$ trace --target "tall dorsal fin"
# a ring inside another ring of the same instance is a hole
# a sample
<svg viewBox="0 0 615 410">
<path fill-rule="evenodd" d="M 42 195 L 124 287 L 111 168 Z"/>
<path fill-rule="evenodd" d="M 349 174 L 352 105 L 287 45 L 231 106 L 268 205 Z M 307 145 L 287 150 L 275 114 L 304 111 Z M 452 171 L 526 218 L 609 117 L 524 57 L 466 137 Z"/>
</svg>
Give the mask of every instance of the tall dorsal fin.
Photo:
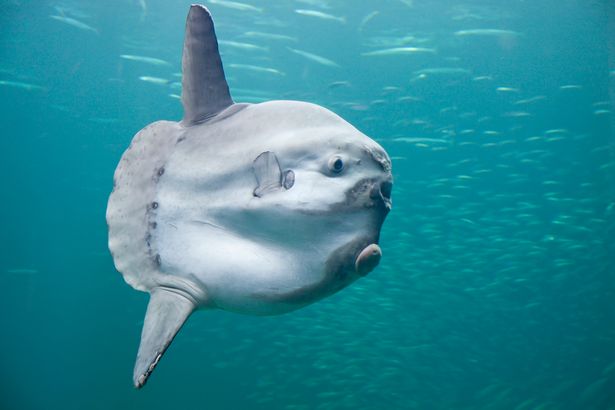
<svg viewBox="0 0 615 410">
<path fill-rule="evenodd" d="M 182 123 L 187 126 L 206 121 L 233 104 L 225 77 L 212 18 L 210 13 L 204 5 L 192 5 L 187 18 L 182 63 L 183 78 L 182 83 L 182 101 L 184 109 L 184 116 Z"/>
</svg>

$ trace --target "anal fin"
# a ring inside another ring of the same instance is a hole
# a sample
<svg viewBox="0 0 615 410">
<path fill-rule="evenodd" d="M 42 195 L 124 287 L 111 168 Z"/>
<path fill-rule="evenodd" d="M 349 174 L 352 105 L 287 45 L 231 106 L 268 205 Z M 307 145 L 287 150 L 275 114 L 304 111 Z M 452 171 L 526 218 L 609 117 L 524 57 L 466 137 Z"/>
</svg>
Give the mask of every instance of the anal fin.
<svg viewBox="0 0 615 410">
<path fill-rule="evenodd" d="M 142 331 L 141 339 L 134 370 L 133 381 L 136 388 L 141 388 L 145 383 L 171 342 L 186 320 L 196 307 L 192 301 L 181 294 L 167 288 L 155 288 L 151 293 Z"/>
</svg>

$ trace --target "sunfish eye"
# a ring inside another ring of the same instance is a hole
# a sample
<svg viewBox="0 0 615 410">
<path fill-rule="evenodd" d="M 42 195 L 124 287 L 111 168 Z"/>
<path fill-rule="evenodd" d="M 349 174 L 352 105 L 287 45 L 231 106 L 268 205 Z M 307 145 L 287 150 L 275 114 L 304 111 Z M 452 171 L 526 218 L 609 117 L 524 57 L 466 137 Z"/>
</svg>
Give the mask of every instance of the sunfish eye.
<svg viewBox="0 0 615 410">
<path fill-rule="evenodd" d="M 330 170 L 331 171 L 335 173 L 340 173 L 344 168 L 344 163 L 343 159 L 339 156 L 333 156 L 333 157 L 329 159 L 329 163 L 328 166 Z"/>
</svg>

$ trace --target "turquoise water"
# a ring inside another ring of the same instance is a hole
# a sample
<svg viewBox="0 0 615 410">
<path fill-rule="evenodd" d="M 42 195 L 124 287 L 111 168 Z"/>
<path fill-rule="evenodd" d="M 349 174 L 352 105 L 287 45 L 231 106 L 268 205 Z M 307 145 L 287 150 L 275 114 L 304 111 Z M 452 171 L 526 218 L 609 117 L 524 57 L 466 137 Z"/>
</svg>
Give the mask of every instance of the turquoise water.
<svg viewBox="0 0 615 410">
<path fill-rule="evenodd" d="M 133 389 L 131 376 L 148 296 L 125 285 L 108 252 L 105 210 L 115 166 L 135 133 L 153 120 L 181 118 L 179 77 L 184 25 L 189 1 L 116 0 L 101 2 L 4 0 L 0 4 L 0 109 L 3 182 L 0 275 L 3 291 L 0 300 L 0 408 L 9 409 L 203 408 L 218 409 L 615 409 L 615 144 L 613 124 L 615 9 L 610 1 L 519 1 L 319 0 L 249 1 L 257 10 L 222 1 L 211 5 L 231 92 L 237 101 L 256 102 L 274 99 L 296 99 L 318 103 L 338 113 L 384 146 L 394 161 L 394 206 L 382 230 L 383 261 L 373 273 L 336 295 L 301 310 L 277 317 L 247 317 L 224 312 L 197 312 L 188 321 L 142 391 Z M 319 16 L 295 10 L 319 11 L 332 17 Z"/>
</svg>

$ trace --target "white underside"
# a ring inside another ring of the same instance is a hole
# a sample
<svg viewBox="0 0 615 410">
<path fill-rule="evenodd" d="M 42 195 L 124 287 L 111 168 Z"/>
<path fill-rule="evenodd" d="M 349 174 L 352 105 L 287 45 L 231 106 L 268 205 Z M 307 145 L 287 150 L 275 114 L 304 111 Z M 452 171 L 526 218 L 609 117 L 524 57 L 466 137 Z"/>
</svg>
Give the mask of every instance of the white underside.
<svg viewBox="0 0 615 410">
<path fill-rule="evenodd" d="M 258 241 L 247 239 L 227 230 L 199 222 L 166 224 L 162 220 L 159 226 L 159 239 L 157 245 L 161 259 L 163 271 L 191 280 L 204 288 L 207 300 L 199 302 L 223 309 L 244 313 L 261 314 L 268 313 L 272 314 L 285 312 L 289 308 L 280 303 L 267 301 L 267 297 L 286 294 L 317 283 L 324 277 L 324 259 L 335 244 L 330 242 L 326 246 L 316 243 L 306 244 L 304 248 L 286 246 L 282 243 L 274 243 L 266 240 Z"/>
</svg>

